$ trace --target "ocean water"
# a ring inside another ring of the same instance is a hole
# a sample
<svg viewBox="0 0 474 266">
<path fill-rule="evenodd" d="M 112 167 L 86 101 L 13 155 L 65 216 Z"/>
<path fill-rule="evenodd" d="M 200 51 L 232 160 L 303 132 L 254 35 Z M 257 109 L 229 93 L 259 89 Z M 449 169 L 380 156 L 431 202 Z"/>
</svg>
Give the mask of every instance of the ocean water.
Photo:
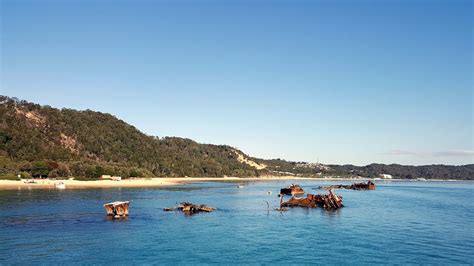
<svg viewBox="0 0 474 266">
<path fill-rule="evenodd" d="M 57 190 L 0 190 L 0 264 L 26 264 L 41 263 L 68 264 L 117 263 L 122 264 L 161 263 L 165 264 L 226 263 L 234 264 L 263 263 L 303 263 L 360 264 L 375 263 L 392 264 L 411 263 L 434 264 L 474 264 L 474 182 L 378 182 L 376 191 L 360 191 L 338 190 L 337 194 L 343 195 L 345 207 L 336 211 L 327 211 L 320 209 L 293 208 L 286 212 L 274 211 L 279 201 L 277 194 L 280 188 L 289 185 L 292 181 L 267 181 L 263 182 L 245 182 L 243 188 L 237 188 L 237 183 L 215 182 L 195 183 L 172 188 Z M 186 216 L 178 212 L 163 212 L 161 208 L 173 206 L 182 201 L 207 204 L 219 208 L 214 212 Z M 130 217 L 125 220 L 108 220 L 101 204 L 116 200 L 131 200 Z M 298 181 L 309 192 L 318 192 L 311 189 L 320 185 L 350 183 L 346 181 Z"/>
</svg>

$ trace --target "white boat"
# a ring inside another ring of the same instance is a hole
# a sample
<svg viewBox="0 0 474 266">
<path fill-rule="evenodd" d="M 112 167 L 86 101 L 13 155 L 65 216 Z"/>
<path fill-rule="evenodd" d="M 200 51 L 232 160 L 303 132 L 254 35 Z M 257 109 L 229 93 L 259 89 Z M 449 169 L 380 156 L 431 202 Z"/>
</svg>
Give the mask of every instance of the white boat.
<svg viewBox="0 0 474 266">
<path fill-rule="evenodd" d="M 56 183 L 55 184 L 55 188 L 60 189 L 65 189 L 66 187 L 64 182 L 58 182 Z"/>
</svg>

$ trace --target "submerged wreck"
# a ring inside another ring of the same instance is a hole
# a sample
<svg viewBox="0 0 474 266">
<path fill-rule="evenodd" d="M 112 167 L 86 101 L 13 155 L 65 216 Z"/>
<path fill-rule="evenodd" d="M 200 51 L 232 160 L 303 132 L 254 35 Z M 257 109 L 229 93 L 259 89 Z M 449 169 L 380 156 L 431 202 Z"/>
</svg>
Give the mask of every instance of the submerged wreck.
<svg viewBox="0 0 474 266">
<path fill-rule="evenodd" d="M 321 186 L 316 189 L 343 189 L 362 190 L 375 190 L 376 188 L 376 184 L 371 181 L 366 182 L 368 183 L 354 183 L 350 185 L 341 185 Z"/>
<path fill-rule="evenodd" d="M 307 198 L 301 198 L 293 197 L 289 199 L 289 200 L 285 202 L 281 202 L 280 208 L 285 207 L 303 207 L 312 208 L 321 207 L 325 209 L 338 209 L 343 207 L 342 196 L 339 196 L 332 192 L 330 189 L 327 194 L 307 194 Z"/>
<path fill-rule="evenodd" d="M 182 202 L 178 207 L 170 208 L 165 208 L 162 210 L 167 211 L 181 211 L 188 215 L 197 214 L 195 213 L 204 212 L 212 212 L 216 210 L 216 208 L 210 207 L 206 205 L 202 204 L 201 205 L 197 205 L 187 202 Z"/>
<path fill-rule="evenodd" d="M 305 193 L 303 189 L 298 185 L 297 184 L 293 184 L 286 188 L 282 188 L 280 191 L 280 194 L 283 195 L 300 195 Z"/>
<path fill-rule="evenodd" d="M 124 218 L 128 216 L 129 214 L 129 201 L 117 201 L 115 202 L 107 203 L 103 205 L 106 211 L 107 215 L 112 217 L 115 218 Z"/>
</svg>

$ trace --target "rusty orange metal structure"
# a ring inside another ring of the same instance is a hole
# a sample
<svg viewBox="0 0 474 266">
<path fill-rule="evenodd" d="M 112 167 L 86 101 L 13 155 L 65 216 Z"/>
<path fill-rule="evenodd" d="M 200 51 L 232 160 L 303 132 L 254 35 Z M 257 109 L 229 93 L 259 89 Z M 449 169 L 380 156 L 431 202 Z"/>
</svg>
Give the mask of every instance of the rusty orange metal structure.
<svg viewBox="0 0 474 266">
<path fill-rule="evenodd" d="M 312 208 L 321 207 L 327 209 L 337 209 L 343 207 L 342 200 L 342 196 L 339 196 L 332 192 L 330 189 L 327 194 L 307 194 L 307 198 L 300 198 L 294 197 L 290 198 L 287 202 L 281 202 L 281 207 L 303 207 Z"/>
<path fill-rule="evenodd" d="M 303 189 L 298 185 L 297 184 L 293 184 L 286 188 L 282 188 L 280 191 L 280 194 L 283 195 L 300 195 L 305 193 Z"/>
<path fill-rule="evenodd" d="M 115 202 L 107 203 L 103 205 L 105 209 L 108 216 L 112 216 L 114 218 L 123 218 L 128 216 L 129 214 L 129 201 L 117 201 Z"/>
<path fill-rule="evenodd" d="M 376 184 L 369 180 L 367 183 L 354 183 L 350 185 L 341 185 L 321 186 L 316 189 L 343 189 L 362 190 L 375 190 L 376 188 Z"/>
<path fill-rule="evenodd" d="M 201 205 L 197 205 L 187 202 L 182 202 L 178 207 L 170 208 L 165 208 L 162 210 L 167 211 L 177 211 L 175 210 L 181 211 L 187 215 L 192 215 L 201 212 L 212 212 L 216 210 L 216 208 L 210 207 L 206 205 L 202 204 Z"/>
</svg>

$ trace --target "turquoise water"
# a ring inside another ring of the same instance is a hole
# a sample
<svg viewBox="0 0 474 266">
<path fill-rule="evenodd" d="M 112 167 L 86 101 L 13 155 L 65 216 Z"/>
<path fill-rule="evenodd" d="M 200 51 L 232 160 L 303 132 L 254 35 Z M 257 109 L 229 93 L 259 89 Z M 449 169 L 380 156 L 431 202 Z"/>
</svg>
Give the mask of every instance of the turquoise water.
<svg viewBox="0 0 474 266">
<path fill-rule="evenodd" d="M 445 264 L 474 263 L 474 221 L 473 182 L 379 182 L 376 191 L 338 191 L 344 198 L 345 207 L 336 211 L 326 211 L 319 209 L 294 208 L 282 213 L 267 209 L 267 200 L 272 208 L 277 207 L 279 199 L 276 195 L 281 187 L 289 185 L 292 181 L 245 182 L 244 188 L 236 188 L 237 183 L 197 183 L 165 189 L 115 189 L 59 190 L 0 190 L 0 264 L 64 263 L 126 263 L 340 263 L 362 264 L 371 263 L 428 263 Z M 207 204 L 219 208 L 216 212 L 186 216 L 180 213 L 162 211 L 162 207 L 170 207 L 182 201 Z M 130 217 L 126 220 L 107 220 L 102 203 L 116 200 L 131 200 Z M 308 191 L 317 186 L 349 182 L 301 181 L 301 185 Z M 267 191 L 272 191 L 272 195 L 267 195 Z"/>
</svg>

